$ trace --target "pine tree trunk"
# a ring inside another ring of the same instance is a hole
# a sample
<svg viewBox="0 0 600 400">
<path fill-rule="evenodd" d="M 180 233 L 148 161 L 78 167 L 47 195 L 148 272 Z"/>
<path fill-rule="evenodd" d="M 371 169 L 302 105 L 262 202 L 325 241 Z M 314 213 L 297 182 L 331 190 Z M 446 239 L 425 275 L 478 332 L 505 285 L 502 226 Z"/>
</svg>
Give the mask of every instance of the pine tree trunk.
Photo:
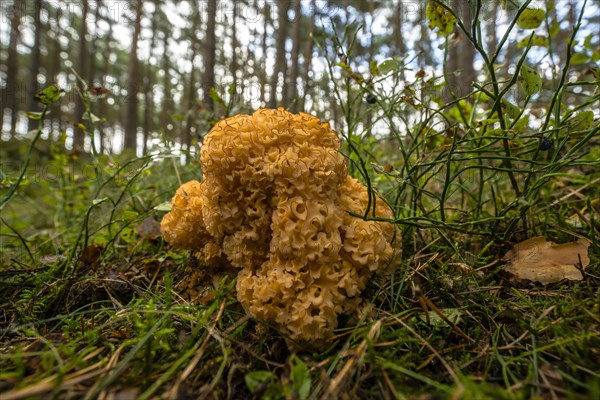
<svg viewBox="0 0 600 400">
<path fill-rule="evenodd" d="M 85 38 L 87 35 L 87 21 L 89 9 L 89 5 L 88 0 L 82 0 L 81 4 L 82 8 L 82 16 L 80 33 L 78 61 L 77 72 L 82 79 L 87 79 L 87 61 L 88 57 L 87 53 L 88 45 Z M 75 126 L 74 130 L 73 145 L 73 150 L 78 151 L 83 151 L 85 138 L 85 132 Z M 73 120 L 76 125 L 82 121 L 83 114 L 85 113 L 85 107 L 79 95 L 75 100 L 76 106 Z M 83 91 L 80 81 L 76 83 L 80 91 Z"/>
<path fill-rule="evenodd" d="M 237 74 L 239 69 L 238 56 L 238 48 L 239 44 L 237 38 L 237 2 L 233 0 L 232 19 L 232 57 L 230 65 L 230 71 L 232 75 L 233 79 L 233 83 L 235 86 L 235 91 L 233 95 L 235 96 L 236 93 L 243 93 L 243 78 L 238 81 Z"/>
<path fill-rule="evenodd" d="M 23 4 L 18 5 L 16 1 L 12 7 L 12 14 L 6 68 L 6 84 L 2 94 L 2 105 L 0 108 L 0 129 L 3 129 L 4 119 L 4 113 L 5 109 L 10 109 L 10 133 L 11 137 L 15 137 L 15 133 L 17 118 L 17 105 L 19 101 L 19 97 L 20 91 L 18 87 L 18 59 L 17 46 L 19 41 L 19 37 L 22 11 Z"/>
<path fill-rule="evenodd" d="M 398 56 L 404 57 L 407 51 L 406 48 L 406 44 L 404 40 L 402 29 L 403 25 L 403 20 L 402 9 L 403 5 L 402 0 L 399 0 L 399 3 L 396 7 L 396 11 L 394 17 L 394 30 L 393 35 L 395 43 L 395 48 Z M 400 69 L 400 78 L 403 82 L 405 79 L 405 74 L 404 69 Z"/>
<path fill-rule="evenodd" d="M 62 49 L 60 42 L 58 39 L 62 34 L 62 30 L 60 22 L 61 10 L 57 7 L 54 16 L 56 25 L 53 28 L 49 22 L 48 25 L 48 30 L 54 29 L 55 37 L 52 41 L 51 51 L 49 42 L 48 45 L 52 55 L 50 58 L 48 74 L 48 84 L 56 83 L 57 75 L 60 71 L 61 60 L 60 56 Z M 62 132 L 62 113 L 60 105 L 55 105 L 50 116 L 54 125 L 56 124 L 55 132 Z M 49 139 L 53 139 L 51 135 Z"/>
<path fill-rule="evenodd" d="M 198 10 L 194 13 L 193 24 L 192 22 L 191 54 L 190 59 L 192 66 L 189 79 L 187 103 L 186 105 L 187 113 L 186 124 L 182 141 L 185 149 L 188 152 L 188 157 L 186 157 L 186 161 L 190 158 L 189 154 L 191 154 L 192 131 L 192 127 L 195 121 L 195 116 L 197 107 L 196 100 L 196 93 L 195 69 L 194 67 L 199 45 L 200 45 L 197 34 L 200 26 L 200 11 Z"/>
<path fill-rule="evenodd" d="M 298 112 L 299 105 L 297 99 L 297 85 L 300 53 L 301 31 L 302 16 L 301 9 L 301 0 L 295 0 L 293 4 L 295 18 L 293 28 L 291 59 L 291 64 L 286 101 L 283 104 L 290 108 L 292 112 Z"/>
<path fill-rule="evenodd" d="M 266 105 L 267 81 L 266 63 L 267 57 L 268 48 L 267 43 L 267 31 L 270 20 L 270 7 L 268 3 L 265 3 L 263 10 L 263 19 L 264 23 L 263 27 L 262 46 L 262 57 L 260 71 L 260 76 L 259 80 L 261 93 L 260 94 L 260 98 L 261 106 Z"/>
<path fill-rule="evenodd" d="M 313 50 L 314 46 L 314 40 L 313 36 L 315 27 L 316 11 L 316 5 L 315 0 L 311 0 L 310 6 L 312 11 L 312 15 L 309 22 L 309 31 L 307 35 L 306 41 L 306 45 L 303 58 L 303 64 L 304 64 L 302 76 L 302 82 L 304 86 L 304 92 L 302 98 L 300 99 L 300 103 L 299 107 L 300 111 L 306 111 L 306 99 L 308 95 L 311 85 L 309 81 L 309 75 L 311 67 Z"/>
<path fill-rule="evenodd" d="M 205 67 L 202 84 L 203 94 L 203 101 L 208 110 L 214 110 L 214 105 L 210 96 L 210 92 L 215 86 L 215 66 L 216 44 L 216 34 L 215 30 L 216 26 L 216 16 L 217 0 L 207 0 L 207 25 L 204 46 L 203 62 Z"/>
<path fill-rule="evenodd" d="M 104 69 L 102 72 L 101 86 L 106 88 L 106 78 L 110 75 L 111 71 L 110 54 L 111 54 L 110 47 L 113 31 L 113 26 L 110 18 L 105 21 L 109 24 L 107 35 L 106 33 L 104 44 L 104 54 L 103 63 Z M 103 153 L 105 149 L 105 129 L 102 124 L 99 130 L 99 139 L 100 141 L 99 152 Z M 104 118 L 108 118 L 108 109 L 107 104 L 105 100 L 100 102 L 99 109 L 100 109 L 99 113 L 100 117 Z"/>
<path fill-rule="evenodd" d="M 450 39 L 448 53 L 447 68 L 449 91 L 444 97 L 447 102 L 452 99 L 451 93 L 453 93 L 458 97 L 463 97 L 472 91 L 472 83 L 475 79 L 474 62 L 475 48 L 459 28 L 455 26 L 454 36 Z M 468 4 L 461 0 L 456 0 L 451 3 L 453 9 L 461 19 L 466 29 L 470 31 L 472 24 L 472 17 L 470 8 Z"/>
<path fill-rule="evenodd" d="M 139 85 L 139 62 L 137 54 L 139 34 L 141 29 L 142 5 L 142 0 L 137 0 L 135 9 L 136 11 L 130 56 L 128 68 L 127 96 L 125 102 L 124 129 L 124 149 L 136 151 L 137 139 L 137 128 L 138 124 L 137 109 L 138 101 L 137 97 Z"/>
<path fill-rule="evenodd" d="M 162 48 L 166 50 L 162 58 L 162 69 L 164 73 L 163 78 L 163 85 L 164 94 L 161 109 L 161 128 L 164 136 L 169 138 L 173 138 L 173 135 L 168 135 L 169 130 L 168 126 L 170 122 L 170 118 L 173 108 L 173 101 L 171 93 L 171 85 L 170 81 L 171 77 L 170 72 L 170 67 L 169 56 L 166 52 L 168 48 L 168 40 L 169 36 L 167 32 L 163 30 Z"/>
<path fill-rule="evenodd" d="M 40 40 L 42 31 L 41 12 L 41 0 L 34 0 L 34 11 L 33 15 L 34 21 L 34 42 L 31 51 L 30 78 L 30 83 L 27 95 L 28 104 L 27 105 L 27 111 L 37 111 L 39 107 L 33 96 L 40 91 L 38 84 L 38 77 L 40 65 L 40 46 L 41 48 Z M 28 120 L 28 130 L 31 129 L 31 125 L 35 126 L 36 125 L 31 123 L 35 121 Z"/>
<path fill-rule="evenodd" d="M 287 65 L 286 58 L 285 41 L 287 36 L 286 32 L 287 22 L 287 12 L 289 4 L 287 0 L 278 0 L 278 23 L 276 45 L 276 59 L 271 83 L 271 87 L 269 103 L 269 108 L 276 108 L 279 104 L 277 97 L 277 90 L 279 86 L 279 82 L 282 82 L 282 96 L 285 97 L 287 88 L 286 85 L 286 77 Z M 279 78 L 280 74 L 283 75 L 283 80 Z"/>
<path fill-rule="evenodd" d="M 152 66 L 149 59 L 146 63 L 146 72 L 144 75 L 144 108 L 143 131 L 143 145 L 142 154 L 147 155 L 149 134 L 152 128 L 151 125 L 152 116 L 154 115 L 153 98 L 153 91 L 152 93 L 153 83 L 152 79 L 153 73 Z M 150 59 L 152 56 L 155 44 L 156 23 L 156 19 L 152 18 L 151 27 L 152 34 L 150 44 Z M 160 5 L 156 4 L 157 8 Z"/>
</svg>

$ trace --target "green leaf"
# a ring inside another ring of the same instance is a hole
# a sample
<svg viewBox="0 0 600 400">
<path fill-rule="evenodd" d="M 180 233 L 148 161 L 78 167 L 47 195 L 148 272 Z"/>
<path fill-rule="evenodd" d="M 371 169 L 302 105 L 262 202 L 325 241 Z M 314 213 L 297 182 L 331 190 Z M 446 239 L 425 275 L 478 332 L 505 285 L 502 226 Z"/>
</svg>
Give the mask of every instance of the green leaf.
<svg viewBox="0 0 600 400">
<path fill-rule="evenodd" d="M 167 202 L 164 202 L 154 207 L 153 209 L 157 211 L 170 212 L 171 210 L 171 204 L 168 200 Z"/>
<path fill-rule="evenodd" d="M 125 220 L 132 220 L 136 218 L 139 215 L 138 212 L 130 210 L 125 210 L 122 215 L 122 218 Z"/>
<path fill-rule="evenodd" d="M 536 9 L 526 8 L 517 20 L 517 25 L 524 29 L 533 29 L 539 27 L 544 19 L 546 15 L 545 11 L 541 9 Z"/>
<path fill-rule="evenodd" d="M 395 60 L 390 58 L 383 61 L 378 65 L 379 74 L 384 75 L 388 73 L 397 69 L 398 65 L 398 64 Z"/>
<path fill-rule="evenodd" d="M 104 198 L 94 199 L 92 201 L 92 205 L 95 206 L 104 202 L 108 200 L 108 197 L 102 197 Z"/>
<path fill-rule="evenodd" d="M 565 122 L 564 124 L 572 130 L 570 131 L 582 131 L 591 128 L 593 124 L 594 118 L 594 111 L 582 111 L 576 115 Z"/>
<path fill-rule="evenodd" d="M 87 112 L 86 114 L 85 112 L 82 118 L 82 119 L 87 120 L 91 120 L 92 123 L 101 122 L 107 121 L 106 120 L 105 118 L 101 118 L 92 113 L 89 113 L 90 114 L 89 117 Z"/>
<path fill-rule="evenodd" d="M 523 115 L 515 124 L 513 128 L 513 129 L 519 133 L 523 133 L 528 128 L 529 124 L 529 116 L 527 115 Z"/>
<path fill-rule="evenodd" d="M 293 383 L 294 392 L 297 394 L 300 400 L 305 400 L 309 397 L 312 382 L 310 372 L 308 368 L 304 362 L 294 354 L 291 358 L 291 379 Z"/>
<path fill-rule="evenodd" d="M 576 53 L 571 57 L 570 62 L 573 65 L 578 65 L 583 64 L 589 61 L 589 56 L 585 54 L 581 53 Z"/>
<path fill-rule="evenodd" d="M 553 19 L 550 24 L 549 31 L 549 35 L 552 39 L 558 33 L 560 29 L 560 25 L 556 19 Z"/>
<path fill-rule="evenodd" d="M 25 114 L 29 119 L 34 120 L 40 120 L 42 117 L 43 113 L 41 112 L 25 112 Z"/>
<path fill-rule="evenodd" d="M 209 94 L 210 98 L 212 99 L 213 103 L 219 104 L 225 107 L 226 107 L 226 103 L 225 102 L 219 94 L 215 88 L 211 88 Z"/>
<path fill-rule="evenodd" d="M 537 71 L 530 67 L 524 64 L 521 69 L 520 74 L 521 80 L 521 84 L 523 88 L 528 95 L 532 95 L 540 91 L 542 86 L 542 80 L 540 76 Z"/>
<path fill-rule="evenodd" d="M 599 88 L 600 86 L 600 68 L 594 67 L 592 67 L 590 68 L 596 82 L 596 84 Z"/>
<path fill-rule="evenodd" d="M 518 117 L 520 113 L 520 109 L 509 101 L 502 99 L 501 104 L 504 111 L 511 119 L 514 119 Z"/>
<path fill-rule="evenodd" d="M 549 43 L 548 39 L 546 36 L 540 35 L 534 35 L 532 39 L 532 46 L 534 46 L 547 47 Z M 518 42 L 518 48 L 522 48 L 527 46 L 529 42 L 529 37 L 527 37 Z"/>
<path fill-rule="evenodd" d="M 486 134 L 488 136 L 504 136 L 504 130 L 500 128 L 496 128 L 498 129 L 492 129 L 487 131 Z"/>
<path fill-rule="evenodd" d="M 583 46 L 587 49 L 592 50 L 593 48 L 592 42 L 593 36 L 593 34 L 591 33 L 585 38 Z"/>
<path fill-rule="evenodd" d="M 417 318 L 423 321 L 427 321 L 428 319 L 430 325 L 435 326 L 449 326 L 445 319 L 440 316 L 437 312 L 431 311 L 428 313 L 429 318 L 427 319 L 423 314 L 419 314 Z M 443 315 L 450 323 L 457 324 L 461 321 L 463 313 L 460 309 L 456 308 L 450 308 L 441 310 Z"/>
<path fill-rule="evenodd" d="M 369 71 L 372 76 L 375 76 L 379 75 L 379 71 L 377 63 L 374 59 L 370 63 L 369 67 Z"/>
<path fill-rule="evenodd" d="M 493 124 L 500 121 L 499 120 L 498 118 L 489 118 L 487 119 L 483 119 L 479 121 L 478 121 L 476 126 L 479 127 L 486 126 L 490 124 Z"/>
<path fill-rule="evenodd" d="M 470 102 L 465 99 L 461 99 L 458 103 L 450 108 L 445 114 L 449 119 L 455 122 L 463 122 L 462 116 L 468 119 L 470 114 L 472 113 L 473 108 Z"/>
<path fill-rule="evenodd" d="M 354 72 L 353 71 L 352 69 L 347 63 L 343 62 L 339 62 L 335 65 L 341 67 L 345 71 L 350 74 Z"/>
<path fill-rule="evenodd" d="M 186 115 L 184 114 L 173 114 L 172 113 L 171 118 L 175 120 L 175 121 L 182 122 L 186 120 Z"/>
<path fill-rule="evenodd" d="M 252 371 L 245 375 L 245 382 L 250 392 L 255 393 L 276 380 L 276 376 L 272 372 L 266 371 Z"/>
<path fill-rule="evenodd" d="M 429 20 L 428 25 L 431 30 L 437 28 L 439 29 L 438 36 L 446 36 L 452 33 L 454 24 L 456 22 L 456 18 L 446 9 L 440 5 L 435 1 L 429 1 L 426 7 L 426 18 Z"/>
<path fill-rule="evenodd" d="M 132 244 L 135 240 L 136 234 L 133 228 L 129 227 L 125 227 L 120 233 L 120 236 L 123 241 L 128 244 Z"/>
<path fill-rule="evenodd" d="M 49 105 L 59 100 L 64 92 L 65 91 L 61 89 L 56 85 L 52 85 L 47 87 L 38 93 L 34 96 L 35 100 L 45 105 Z"/>
</svg>

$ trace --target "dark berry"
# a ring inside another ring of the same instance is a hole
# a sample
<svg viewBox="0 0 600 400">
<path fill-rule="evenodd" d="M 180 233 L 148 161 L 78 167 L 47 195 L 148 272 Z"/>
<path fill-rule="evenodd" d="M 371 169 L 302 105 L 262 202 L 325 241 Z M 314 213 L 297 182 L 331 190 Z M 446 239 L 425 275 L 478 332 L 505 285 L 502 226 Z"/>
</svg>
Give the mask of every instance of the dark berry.
<svg viewBox="0 0 600 400">
<path fill-rule="evenodd" d="M 553 145 L 553 144 L 552 140 L 544 136 L 541 139 L 540 143 L 539 148 L 541 151 L 545 151 L 551 149 Z"/>
<path fill-rule="evenodd" d="M 370 93 L 366 95 L 366 102 L 369 104 L 375 104 L 377 102 L 377 98 L 374 94 Z"/>
</svg>

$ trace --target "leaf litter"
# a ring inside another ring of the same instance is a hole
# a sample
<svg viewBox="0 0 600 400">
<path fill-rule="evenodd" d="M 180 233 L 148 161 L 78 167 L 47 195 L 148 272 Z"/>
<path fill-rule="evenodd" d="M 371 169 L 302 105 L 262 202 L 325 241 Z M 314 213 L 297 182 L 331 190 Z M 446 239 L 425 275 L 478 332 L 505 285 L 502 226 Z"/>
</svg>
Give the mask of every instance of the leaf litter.
<svg viewBox="0 0 600 400">
<path fill-rule="evenodd" d="M 584 279 L 581 270 L 590 263 L 588 252 L 590 241 L 583 239 L 562 244 L 558 244 L 548 241 L 543 237 L 534 237 L 514 245 L 512 249 L 507 252 L 503 258 L 507 263 L 505 271 L 516 280 L 522 280 L 538 282 L 545 285 L 563 280 L 578 281 Z"/>
</svg>

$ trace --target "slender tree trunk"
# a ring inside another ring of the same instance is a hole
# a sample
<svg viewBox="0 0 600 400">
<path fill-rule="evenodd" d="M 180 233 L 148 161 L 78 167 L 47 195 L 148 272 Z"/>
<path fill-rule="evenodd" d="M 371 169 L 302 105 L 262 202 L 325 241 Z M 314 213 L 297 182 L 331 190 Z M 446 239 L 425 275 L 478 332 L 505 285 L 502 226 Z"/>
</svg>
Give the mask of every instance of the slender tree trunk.
<svg viewBox="0 0 600 400">
<path fill-rule="evenodd" d="M 89 45 L 90 49 L 90 62 L 88 70 L 89 76 L 88 78 L 90 86 L 95 86 L 98 82 L 96 79 L 97 69 L 96 56 L 98 49 L 98 37 L 99 21 L 101 17 L 100 9 L 101 7 L 101 2 L 98 0 L 96 0 L 96 7 L 94 15 L 94 34 Z"/>
<path fill-rule="evenodd" d="M 124 127 L 124 149 L 136 151 L 138 119 L 137 115 L 138 101 L 137 96 L 140 82 L 139 78 L 139 62 L 137 54 L 138 46 L 138 41 L 141 28 L 142 8 L 142 0 L 137 0 L 136 5 L 136 13 L 132 41 L 132 45 L 129 60 L 128 71 L 127 94 L 125 104 Z"/>
<path fill-rule="evenodd" d="M 195 122 L 195 112 L 197 108 L 196 98 L 197 98 L 195 74 L 196 71 L 194 67 L 199 45 L 198 33 L 200 24 L 200 11 L 197 9 L 194 15 L 192 26 L 191 49 L 191 54 L 190 59 L 192 66 L 190 73 L 188 88 L 188 94 L 186 107 L 187 111 L 187 115 L 185 129 L 183 133 L 182 143 L 185 145 L 185 149 L 188 151 L 188 157 L 186 157 L 186 161 L 190 158 L 189 154 L 191 154 L 192 131 L 192 127 Z"/>
<path fill-rule="evenodd" d="M 207 25 L 205 39 L 205 44 L 203 58 L 205 68 L 202 85 L 203 91 L 203 101 L 208 110 L 213 111 L 214 109 L 214 105 L 210 96 L 210 90 L 215 87 L 215 66 L 216 44 L 216 34 L 215 30 L 216 26 L 216 16 L 217 0 L 207 0 L 208 4 L 207 11 Z"/>
<path fill-rule="evenodd" d="M 495 54 L 497 47 L 497 23 L 496 23 L 498 15 L 498 3 L 493 3 L 487 8 L 490 9 L 490 14 L 486 15 L 487 23 L 486 29 L 487 43 L 487 51 L 489 55 Z"/>
<path fill-rule="evenodd" d="M 102 73 L 101 83 L 102 87 L 106 87 L 107 82 L 106 79 L 111 73 L 111 69 L 110 56 L 111 52 L 110 48 L 112 39 L 113 29 L 112 21 L 109 19 L 107 19 L 108 27 L 108 31 L 105 37 L 104 46 L 104 54 L 103 65 L 104 69 Z M 105 134 L 106 124 L 102 123 L 99 132 L 99 136 L 100 144 L 99 149 L 100 153 L 103 153 L 105 149 Z M 100 110 L 99 113 L 101 117 L 106 118 L 108 113 L 108 110 L 106 101 L 101 101 L 99 107 Z"/>
<path fill-rule="evenodd" d="M 397 5 L 396 10 L 394 17 L 394 30 L 393 35 L 395 43 L 395 48 L 398 56 L 403 57 L 407 52 L 402 30 L 403 30 L 403 16 L 402 14 L 403 0 L 399 0 L 399 4 Z M 400 69 L 400 79 L 405 82 L 405 76 L 404 69 Z"/>
<path fill-rule="evenodd" d="M 23 5 L 16 2 L 12 5 L 12 14 L 7 58 L 6 65 L 6 85 L 2 94 L 2 105 L 0 108 L 0 129 L 3 129 L 4 119 L 4 113 L 5 109 L 10 109 L 10 133 L 11 137 L 15 137 L 15 133 L 17 118 L 17 107 L 20 91 L 18 87 L 18 59 L 17 46 L 19 41 L 21 18 L 21 8 Z"/>
<path fill-rule="evenodd" d="M 421 69 L 425 69 L 428 66 L 432 66 L 433 60 L 432 58 L 431 43 L 429 35 L 429 29 L 426 23 L 420 23 L 420 36 L 419 43 L 417 47 L 420 53 L 419 58 L 419 65 Z"/>
<path fill-rule="evenodd" d="M 300 0 L 295 0 L 293 4 L 295 18 L 293 26 L 291 61 L 290 75 L 289 77 L 288 88 L 284 104 L 289 107 L 294 112 L 298 112 L 297 90 L 297 85 L 299 65 L 301 37 L 301 25 L 302 21 L 301 2 Z"/>
<path fill-rule="evenodd" d="M 168 40 L 169 36 L 167 32 L 163 31 L 162 49 L 164 53 L 162 59 L 162 70 L 164 71 L 162 87 L 163 85 L 164 94 L 161 109 L 161 127 L 163 134 L 167 137 L 175 138 L 173 135 L 168 135 L 169 129 L 168 127 L 170 122 L 170 115 L 173 109 L 173 101 L 171 91 L 171 85 L 170 81 L 171 77 L 169 56 L 167 52 L 168 46 Z"/>
<path fill-rule="evenodd" d="M 471 91 L 472 83 L 475 78 L 475 74 L 473 61 L 475 53 L 475 49 L 459 28 L 455 26 L 454 37 L 449 40 L 449 50 L 447 64 L 448 82 L 450 85 L 450 89 L 456 96 L 463 97 Z M 472 18 L 469 5 L 462 0 L 456 0 L 451 3 L 453 8 L 462 21 L 466 29 L 470 30 L 472 23 Z M 448 102 L 451 98 L 446 95 L 446 99 Z"/>
<path fill-rule="evenodd" d="M 278 21 L 276 45 L 276 59 L 272 78 L 269 105 L 270 108 L 276 108 L 279 103 L 277 99 L 277 90 L 279 86 L 279 82 L 283 82 L 282 89 L 282 95 L 285 101 L 286 91 L 286 72 L 287 68 L 285 44 L 287 33 L 286 35 L 287 19 L 287 12 L 289 4 L 287 0 L 278 0 Z M 283 80 L 279 78 L 280 74 L 283 75 Z"/>
<path fill-rule="evenodd" d="M 260 89 L 261 87 L 260 99 L 261 105 L 266 105 L 267 79 L 266 65 L 268 48 L 267 43 L 267 39 L 268 35 L 267 32 L 270 19 L 270 7 L 268 2 L 264 4 L 263 13 L 263 19 L 264 23 L 263 27 L 262 46 L 262 58 L 260 72 Z"/>
<path fill-rule="evenodd" d="M 368 15 L 369 17 L 367 26 L 367 30 L 369 35 L 370 41 L 367 51 L 369 66 L 373 60 L 374 46 L 374 40 L 373 23 L 375 11 L 375 7 L 374 0 L 368 0 Z M 372 112 L 366 112 L 365 128 L 366 136 L 369 137 L 372 135 L 372 131 L 371 127 L 372 123 Z"/>
<path fill-rule="evenodd" d="M 87 62 L 88 56 L 87 54 L 88 44 L 86 40 L 87 32 L 87 20 L 89 9 L 89 5 L 88 0 L 82 0 L 81 4 L 82 8 L 82 13 L 81 28 L 79 34 L 80 38 L 79 43 L 78 66 L 78 73 L 84 81 L 88 78 L 87 69 Z M 73 149 L 76 151 L 84 151 L 85 132 L 75 126 L 74 130 L 73 145 Z M 83 115 L 85 112 L 85 108 L 81 99 L 78 96 L 75 100 L 76 106 L 73 120 L 76 126 L 82 120 Z M 83 91 L 80 81 L 76 83 L 80 91 Z"/>
<path fill-rule="evenodd" d="M 143 155 L 147 155 L 147 148 L 149 136 L 151 129 L 152 116 L 154 115 L 153 98 L 153 94 L 152 90 L 153 86 L 153 70 L 149 59 L 152 57 L 155 44 L 156 20 L 154 17 L 151 23 L 151 28 L 152 34 L 150 44 L 150 56 L 146 63 L 146 72 L 144 78 L 144 109 L 143 132 Z M 154 6 L 159 8 L 159 3 Z"/>
<path fill-rule="evenodd" d="M 53 29 L 55 33 L 55 36 L 52 40 L 52 56 L 50 59 L 50 64 L 48 67 L 49 72 L 48 75 L 48 83 L 51 84 L 56 83 L 56 78 L 60 70 L 61 63 L 60 54 L 62 51 L 62 47 L 58 39 L 62 34 L 62 28 L 59 20 L 60 18 L 61 12 L 59 7 L 57 7 L 54 15 L 56 24 L 53 28 L 49 22 L 48 25 L 48 29 Z M 56 132 L 63 132 L 62 113 L 60 105 L 56 104 L 50 116 L 56 124 Z M 51 47 L 49 43 L 47 47 Z"/>
<path fill-rule="evenodd" d="M 238 48 L 239 44 L 237 38 L 237 6 L 237 2 L 233 0 L 232 19 L 232 56 L 230 66 L 230 71 L 232 75 L 233 79 L 233 83 L 235 86 L 235 91 L 233 95 L 235 96 L 235 93 L 243 93 L 243 79 L 238 80 L 237 74 L 239 69 L 238 54 Z"/>
<path fill-rule="evenodd" d="M 316 1 L 312 0 L 310 4 L 312 12 L 312 16 L 309 21 L 309 30 L 307 35 L 305 51 L 304 50 L 303 62 L 304 66 L 302 76 L 302 82 L 304 86 L 304 92 L 302 98 L 300 99 L 300 103 L 299 107 L 300 111 L 306 111 L 305 107 L 306 99 L 310 90 L 311 85 L 309 81 L 309 75 L 311 67 L 313 50 L 314 46 L 314 40 L 313 36 L 315 27 L 316 13 Z"/>
<path fill-rule="evenodd" d="M 39 92 L 38 77 L 40 66 L 40 52 L 41 42 L 40 44 L 42 29 L 43 29 L 41 19 L 41 0 L 33 0 L 34 10 L 33 16 L 34 20 L 34 37 L 33 35 L 34 42 L 31 51 L 30 78 L 30 87 L 27 94 L 28 96 L 28 102 L 27 107 L 28 111 L 35 111 L 39 108 L 37 103 L 35 100 L 34 95 Z M 36 124 L 31 124 L 33 121 L 28 120 L 28 130 L 30 129 L 30 125 L 34 125 Z"/>
</svg>

